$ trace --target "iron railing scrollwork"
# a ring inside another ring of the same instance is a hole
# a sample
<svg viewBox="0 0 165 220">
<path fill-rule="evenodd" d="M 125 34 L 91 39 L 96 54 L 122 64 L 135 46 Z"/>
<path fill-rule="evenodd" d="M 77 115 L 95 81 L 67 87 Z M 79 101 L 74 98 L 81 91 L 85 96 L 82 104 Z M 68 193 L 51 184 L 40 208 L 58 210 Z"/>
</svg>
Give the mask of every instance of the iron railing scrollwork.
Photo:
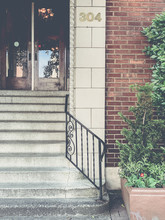
<svg viewBox="0 0 165 220">
<path fill-rule="evenodd" d="M 72 139 L 73 137 L 74 125 L 72 121 L 68 121 L 70 122 L 67 122 L 67 142 L 66 140 L 67 146 L 66 145 L 67 150 L 67 154 L 71 155 L 70 156 L 74 154 L 75 152 L 75 144 Z"/>
<path fill-rule="evenodd" d="M 100 192 L 100 198 L 102 201 L 103 197 L 103 184 L 102 180 L 103 180 L 104 167 L 103 162 L 106 162 L 102 159 L 104 159 L 106 149 L 105 142 L 102 140 L 95 134 L 85 126 L 72 115 L 67 111 L 68 101 L 68 94 L 66 97 L 65 107 L 66 117 L 66 158 L 85 176 Z"/>
</svg>

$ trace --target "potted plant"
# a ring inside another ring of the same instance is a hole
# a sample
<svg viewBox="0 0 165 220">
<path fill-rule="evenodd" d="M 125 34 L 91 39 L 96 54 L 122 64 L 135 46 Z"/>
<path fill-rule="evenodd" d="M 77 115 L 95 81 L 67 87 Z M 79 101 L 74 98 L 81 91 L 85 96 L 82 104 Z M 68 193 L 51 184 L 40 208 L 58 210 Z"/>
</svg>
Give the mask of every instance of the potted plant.
<svg viewBox="0 0 165 220">
<path fill-rule="evenodd" d="M 129 216 L 131 220 L 136 219 L 142 219 L 151 220 L 149 219 L 161 220 L 165 220 L 165 188 L 162 187 L 165 185 L 165 173 L 164 148 L 162 141 L 165 133 L 165 124 L 163 119 L 159 119 L 157 115 L 157 109 L 153 105 L 153 88 L 152 84 L 147 84 L 143 86 L 133 86 L 137 91 L 137 105 L 129 109 L 133 116 L 132 119 L 126 117 L 121 113 L 119 113 L 120 116 L 128 126 L 121 131 L 126 141 L 122 143 L 123 142 L 116 141 L 120 151 L 120 164 L 119 162 L 121 181 L 121 186 L 123 198 Z"/>
</svg>

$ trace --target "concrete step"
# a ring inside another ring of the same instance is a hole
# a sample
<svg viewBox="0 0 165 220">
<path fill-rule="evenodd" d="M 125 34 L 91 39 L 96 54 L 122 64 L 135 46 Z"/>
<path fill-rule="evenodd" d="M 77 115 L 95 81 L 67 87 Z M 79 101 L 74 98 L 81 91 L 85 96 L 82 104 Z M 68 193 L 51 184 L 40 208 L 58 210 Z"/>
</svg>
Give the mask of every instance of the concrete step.
<svg viewBox="0 0 165 220">
<path fill-rule="evenodd" d="M 65 115 L 64 111 L 65 103 L 65 98 L 66 92 L 14 91 L 0 91 L 0 199 L 13 199 L 18 201 L 19 198 L 25 199 L 43 199 L 50 198 L 54 199 L 79 198 L 87 198 L 85 197 L 98 198 L 99 191 L 78 171 L 72 165 L 65 157 Z M 0 204 L 0 217 L 4 209 L 1 206 L 1 201 Z M 8 211 L 12 209 L 11 207 L 8 207 Z M 14 213 L 19 214 L 13 209 Z"/>
<path fill-rule="evenodd" d="M 42 131 L 46 130 L 47 131 L 59 131 L 57 130 L 65 131 L 65 121 L 50 122 L 46 122 L 26 121 L 17 121 L 19 122 L 13 121 L 7 121 L 5 122 L 0 122 L 0 131 L 7 130 L 11 131 L 18 130 L 35 131 L 35 130 Z"/>
<path fill-rule="evenodd" d="M 40 140 L 38 141 L 44 140 L 65 141 L 65 131 L 48 131 L 50 132 L 44 131 L 21 131 L 23 130 L 11 131 L 7 130 L 5 131 L 0 131 L 0 139 L 1 141 L 6 140 L 17 140 L 21 141 L 36 140 Z"/>
<path fill-rule="evenodd" d="M 38 183 L 42 182 L 47 183 L 59 183 L 61 182 L 67 184 L 68 182 L 69 181 L 73 183 L 74 184 L 75 179 L 77 180 L 84 179 L 84 177 L 79 171 L 74 168 L 66 168 L 62 167 L 58 168 L 48 167 L 30 167 L 32 168 L 26 167 L 16 167 L 18 168 L 12 167 L 13 168 L 3 167 L 5 168 L 0 168 L 0 183 L 29 183 L 27 182 L 34 183 Z"/>
<path fill-rule="evenodd" d="M 103 213 L 100 214 L 100 213 L 92 215 L 92 218 L 90 214 L 75 214 L 77 215 L 71 214 L 62 214 L 60 215 L 53 212 L 54 214 L 51 214 L 52 212 L 46 209 L 46 215 L 45 217 L 44 212 L 41 216 L 37 217 L 36 215 L 34 216 L 28 216 L 30 215 L 24 216 L 12 216 L 14 215 L 10 216 L 3 216 L 3 220 L 11 220 L 11 216 L 12 218 L 12 220 L 49 220 L 47 219 L 52 220 L 91 220 L 91 218 L 93 219 L 102 220 L 106 220 L 110 219 L 110 212 L 109 214 L 108 209 Z M 119 217 L 120 218 L 114 220 L 118 220 L 129 220 L 129 219 L 125 217 L 124 219 Z M 115 210 L 115 215 L 113 212 L 113 214 L 115 217 L 117 212 L 119 211 Z M 30 210 L 29 212 L 31 212 Z"/>
<path fill-rule="evenodd" d="M 13 154 L 5 153 L 1 153 L 0 156 L 0 167 L 22 167 L 70 167 L 71 165 L 71 164 L 65 157 L 65 155 L 61 154 L 53 153 L 55 154 L 51 154 L 27 153 Z"/>
<path fill-rule="evenodd" d="M 50 153 L 48 154 L 55 153 L 62 153 L 64 156 L 66 149 L 65 151 L 66 145 L 65 141 L 39 141 L 41 142 L 35 141 L 26 141 L 28 142 L 22 141 L 15 141 L 17 142 L 11 141 L 0 141 L 0 153 L 37 153 Z"/>
<path fill-rule="evenodd" d="M 0 120 L 1 122 L 8 121 L 37 121 L 55 121 L 53 122 L 60 121 L 65 121 L 65 113 L 61 112 L 62 113 L 57 112 L 55 113 L 41 112 L 43 113 L 31 112 L 0 112 Z"/>
<path fill-rule="evenodd" d="M 25 97 L 29 96 L 34 97 L 32 96 L 37 97 L 43 96 L 44 97 L 54 96 L 59 97 L 63 96 L 63 97 L 67 95 L 68 94 L 70 93 L 67 91 L 32 91 L 26 90 L 28 91 L 24 90 L 0 90 L 0 97 L 8 97 L 6 96 L 11 97 L 11 96 L 13 97 L 18 96 L 16 97 L 21 96 Z"/>
<path fill-rule="evenodd" d="M 40 220 L 42 219 L 47 220 L 51 219 L 52 220 L 69 220 L 74 219 L 85 220 L 95 219 L 109 220 L 109 212 L 104 219 L 103 216 L 100 219 L 98 214 L 105 213 L 109 210 L 109 202 L 106 196 L 104 201 L 97 200 L 94 198 L 83 198 L 79 199 L 79 198 L 70 199 L 64 198 L 66 199 L 31 199 L 33 198 L 25 199 L 0 199 L 0 214 L 3 220 L 25 220 L 23 219 L 30 220 Z"/>
<path fill-rule="evenodd" d="M 65 103 L 53 104 L 27 104 L 29 103 L 23 104 L 25 103 L 13 104 L 14 103 L 8 104 L 4 103 L 0 103 L 0 111 L 6 112 L 10 111 L 15 112 L 31 112 L 29 111 L 34 112 L 64 112 L 65 105 L 63 104 Z"/>
<path fill-rule="evenodd" d="M 47 98 L 40 96 L 25 96 L 27 97 L 21 96 L 13 96 L 9 97 L 11 96 L 2 97 L 1 95 L 0 99 L 0 103 L 13 104 L 13 103 L 15 104 L 19 103 L 17 104 L 23 103 L 34 104 L 38 103 L 39 104 L 58 104 L 65 103 L 65 97 L 61 96 L 54 96 L 50 97 L 52 96 L 45 97 Z"/>
<path fill-rule="evenodd" d="M 85 179 L 74 181 L 74 183 L 72 182 L 48 183 L 43 182 L 37 183 L 0 183 L 0 198 L 98 198 L 99 191 L 88 181 Z"/>
</svg>

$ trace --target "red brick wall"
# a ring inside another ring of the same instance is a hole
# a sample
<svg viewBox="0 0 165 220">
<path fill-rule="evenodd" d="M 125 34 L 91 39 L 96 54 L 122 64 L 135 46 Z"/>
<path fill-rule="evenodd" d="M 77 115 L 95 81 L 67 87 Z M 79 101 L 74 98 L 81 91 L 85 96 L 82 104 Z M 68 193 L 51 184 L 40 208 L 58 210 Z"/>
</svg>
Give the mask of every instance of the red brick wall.
<svg viewBox="0 0 165 220">
<path fill-rule="evenodd" d="M 150 68 L 154 62 L 142 52 L 142 51 L 147 44 L 147 40 L 141 33 L 142 27 L 145 27 L 151 24 L 151 20 L 155 17 L 155 14 L 161 13 L 165 8 L 165 0 L 107 0 L 107 7 L 106 39 L 106 132 L 107 154 L 106 165 L 112 167 L 117 166 L 119 159 L 118 160 L 119 152 L 115 142 L 117 140 L 124 141 L 120 131 L 123 128 L 124 124 L 118 115 L 119 110 L 125 115 L 130 115 L 128 111 L 129 107 L 135 104 L 136 100 L 135 94 L 129 91 L 129 86 L 133 84 L 143 84 L 151 80 L 151 72 Z"/>
</svg>

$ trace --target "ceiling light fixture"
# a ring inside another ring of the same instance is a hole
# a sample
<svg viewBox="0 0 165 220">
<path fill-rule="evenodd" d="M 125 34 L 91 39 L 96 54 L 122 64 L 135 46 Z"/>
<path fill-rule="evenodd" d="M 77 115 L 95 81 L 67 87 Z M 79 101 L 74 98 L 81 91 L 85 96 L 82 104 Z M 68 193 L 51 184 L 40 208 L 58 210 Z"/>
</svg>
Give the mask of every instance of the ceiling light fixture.
<svg viewBox="0 0 165 220">
<path fill-rule="evenodd" d="M 52 18 L 54 17 L 54 13 L 52 9 L 48 8 L 49 9 L 44 8 L 40 8 L 39 10 L 38 8 L 38 15 L 45 20 L 49 20 L 47 19 Z"/>
</svg>

